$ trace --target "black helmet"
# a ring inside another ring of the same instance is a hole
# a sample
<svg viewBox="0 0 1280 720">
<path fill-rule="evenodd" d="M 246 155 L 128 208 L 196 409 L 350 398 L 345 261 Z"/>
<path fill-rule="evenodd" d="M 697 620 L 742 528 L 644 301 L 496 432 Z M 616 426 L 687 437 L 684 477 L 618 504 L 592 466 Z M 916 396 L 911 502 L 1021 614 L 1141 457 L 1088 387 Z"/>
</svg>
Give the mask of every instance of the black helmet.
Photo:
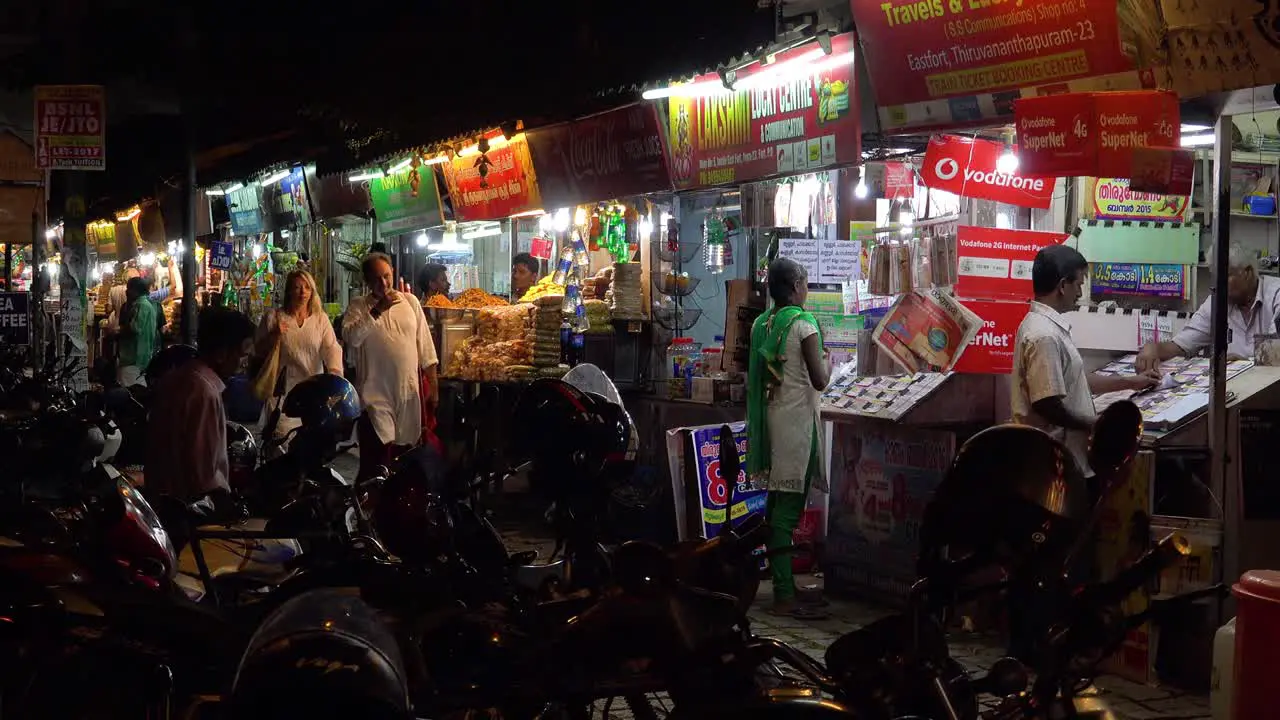
<svg viewBox="0 0 1280 720">
<path fill-rule="evenodd" d="M 919 575 L 930 578 L 945 567 L 944 556 L 953 561 L 970 558 L 963 566 L 974 569 L 995 564 L 1014 570 L 1034 559 L 1047 568 L 1060 566 L 1087 521 L 1092 505 L 1087 479 L 1068 449 L 1059 441 L 1031 426 L 1009 424 L 986 429 L 965 442 L 927 507 L 922 521 Z"/>
<path fill-rule="evenodd" d="M 145 371 L 145 376 L 148 386 L 153 387 L 170 371 L 189 362 L 197 357 L 197 351 L 193 346 L 180 344 L 167 347 L 161 350 L 152 358 Z"/>
<path fill-rule="evenodd" d="M 560 380 L 545 379 L 534 382 L 523 392 L 514 409 L 514 424 L 527 430 L 516 436 L 513 450 L 517 459 L 533 460 L 530 480 L 535 490 L 556 500 L 569 495 L 607 493 L 614 482 L 627 478 L 634 463 L 637 439 L 633 423 L 625 409 L 601 396 L 581 390 Z"/>
<path fill-rule="evenodd" d="M 300 382 L 285 396 L 282 411 L 286 416 L 299 419 L 304 430 L 333 438 L 344 439 L 349 436 L 362 411 L 357 391 L 351 383 L 339 375 L 326 373 L 315 375 Z"/>
</svg>

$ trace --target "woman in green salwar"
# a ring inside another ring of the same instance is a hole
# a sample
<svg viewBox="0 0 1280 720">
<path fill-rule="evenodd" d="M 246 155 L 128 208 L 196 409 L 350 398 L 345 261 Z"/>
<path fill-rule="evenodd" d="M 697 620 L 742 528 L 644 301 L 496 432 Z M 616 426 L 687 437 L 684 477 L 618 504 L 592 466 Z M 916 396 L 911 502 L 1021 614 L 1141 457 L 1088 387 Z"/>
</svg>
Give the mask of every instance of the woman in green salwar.
<svg viewBox="0 0 1280 720">
<path fill-rule="evenodd" d="M 766 513 L 772 532 L 768 548 L 772 550 L 790 546 L 811 486 L 826 492 L 824 439 L 819 416 L 819 396 L 830 380 L 830 372 L 817 320 L 802 307 L 807 297 L 807 272 L 801 264 L 787 258 L 777 258 L 768 268 L 768 287 L 773 306 L 753 323 L 748 378 L 748 478 L 768 489 Z M 771 562 L 774 596 L 773 614 L 812 615 L 812 611 L 797 605 L 790 554 L 773 555 Z"/>
</svg>

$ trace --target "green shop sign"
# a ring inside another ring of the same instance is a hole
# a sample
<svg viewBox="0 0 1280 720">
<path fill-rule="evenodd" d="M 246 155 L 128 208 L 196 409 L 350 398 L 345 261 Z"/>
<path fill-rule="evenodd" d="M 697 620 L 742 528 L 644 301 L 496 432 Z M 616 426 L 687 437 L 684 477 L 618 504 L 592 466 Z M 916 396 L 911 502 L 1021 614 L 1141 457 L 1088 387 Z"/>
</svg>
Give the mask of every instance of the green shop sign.
<svg viewBox="0 0 1280 720">
<path fill-rule="evenodd" d="M 370 195 L 377 219 L 379 232 L 384 235 L 397 235 L 442 225 L 443 221 L 434 173 L 429 166 L 422 166 L 416 170 L 408 168 L 383 178 L 369 180 Z"/>
</svg>

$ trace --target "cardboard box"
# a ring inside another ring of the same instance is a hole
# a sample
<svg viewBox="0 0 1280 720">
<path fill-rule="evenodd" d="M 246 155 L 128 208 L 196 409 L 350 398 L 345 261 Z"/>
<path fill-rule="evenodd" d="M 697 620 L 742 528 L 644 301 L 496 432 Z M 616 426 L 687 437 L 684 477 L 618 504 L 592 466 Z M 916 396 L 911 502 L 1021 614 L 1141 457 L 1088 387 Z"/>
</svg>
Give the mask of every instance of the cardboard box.
<svg viewBox="0 0 1280 720">
<path fill-rule="evenodd" d="M 714 379 L 707 377 L 693 377 L 692 382 L 691 401 L 699 403 L 712 404 L 716 401 L 715 394 L 715 383 Z"/>
<path fill-rule="evenodd" d="M 725 356 L 723 360 L 723 370 L 745 372 L 747 368 L 747 364 L 751 327 L 755 320 L 767 307 L 766 297 L 762 287 L 757 287 L 752 280 L 726 280 L 725 287 L 726 304 L 725 323 Z"/>
</svg>

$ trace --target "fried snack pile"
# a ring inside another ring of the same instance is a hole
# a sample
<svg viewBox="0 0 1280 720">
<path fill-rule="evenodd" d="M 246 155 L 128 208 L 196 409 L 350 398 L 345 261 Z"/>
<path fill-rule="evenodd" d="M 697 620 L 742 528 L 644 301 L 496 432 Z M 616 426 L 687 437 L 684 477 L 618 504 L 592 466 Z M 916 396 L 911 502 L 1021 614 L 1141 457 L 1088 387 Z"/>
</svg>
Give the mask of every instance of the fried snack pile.
<svg viewBox="0 0 1280 720">
<path fill-rule="evenodd" d="M 431 296 L 424 304 L 425 307 L 442 308 L 454 308 L 458 307 L 447 295 L 440 293 Z"/>
<path fill-rule="evenodd" d="M 489 294 L 478 288 L 473 288 L 465 291 L 458 296 L 453 302 L 455 307 L 472 308 L 504 307 L 510 304 L 501 298 Z"/>
<path fill-rule="evenodd" d="M 541 279 L 524 294 L 520 299 L 521 302 L 531 302 L 548 295 L 563 295 L 565 291 L 565 286 L 555 283 L 551 274 Z"/>
<path fill-rule="evenodd" d="M 454 354 L 446 374 L 451 377 L 477 381 L 499 381 L 509 379 L 508 366 L 527 366 L 532 360 L 532 350 L 530 344 L 524 339 L 494 342 L 477 335 L 465 340 Z"/>
</svg>

